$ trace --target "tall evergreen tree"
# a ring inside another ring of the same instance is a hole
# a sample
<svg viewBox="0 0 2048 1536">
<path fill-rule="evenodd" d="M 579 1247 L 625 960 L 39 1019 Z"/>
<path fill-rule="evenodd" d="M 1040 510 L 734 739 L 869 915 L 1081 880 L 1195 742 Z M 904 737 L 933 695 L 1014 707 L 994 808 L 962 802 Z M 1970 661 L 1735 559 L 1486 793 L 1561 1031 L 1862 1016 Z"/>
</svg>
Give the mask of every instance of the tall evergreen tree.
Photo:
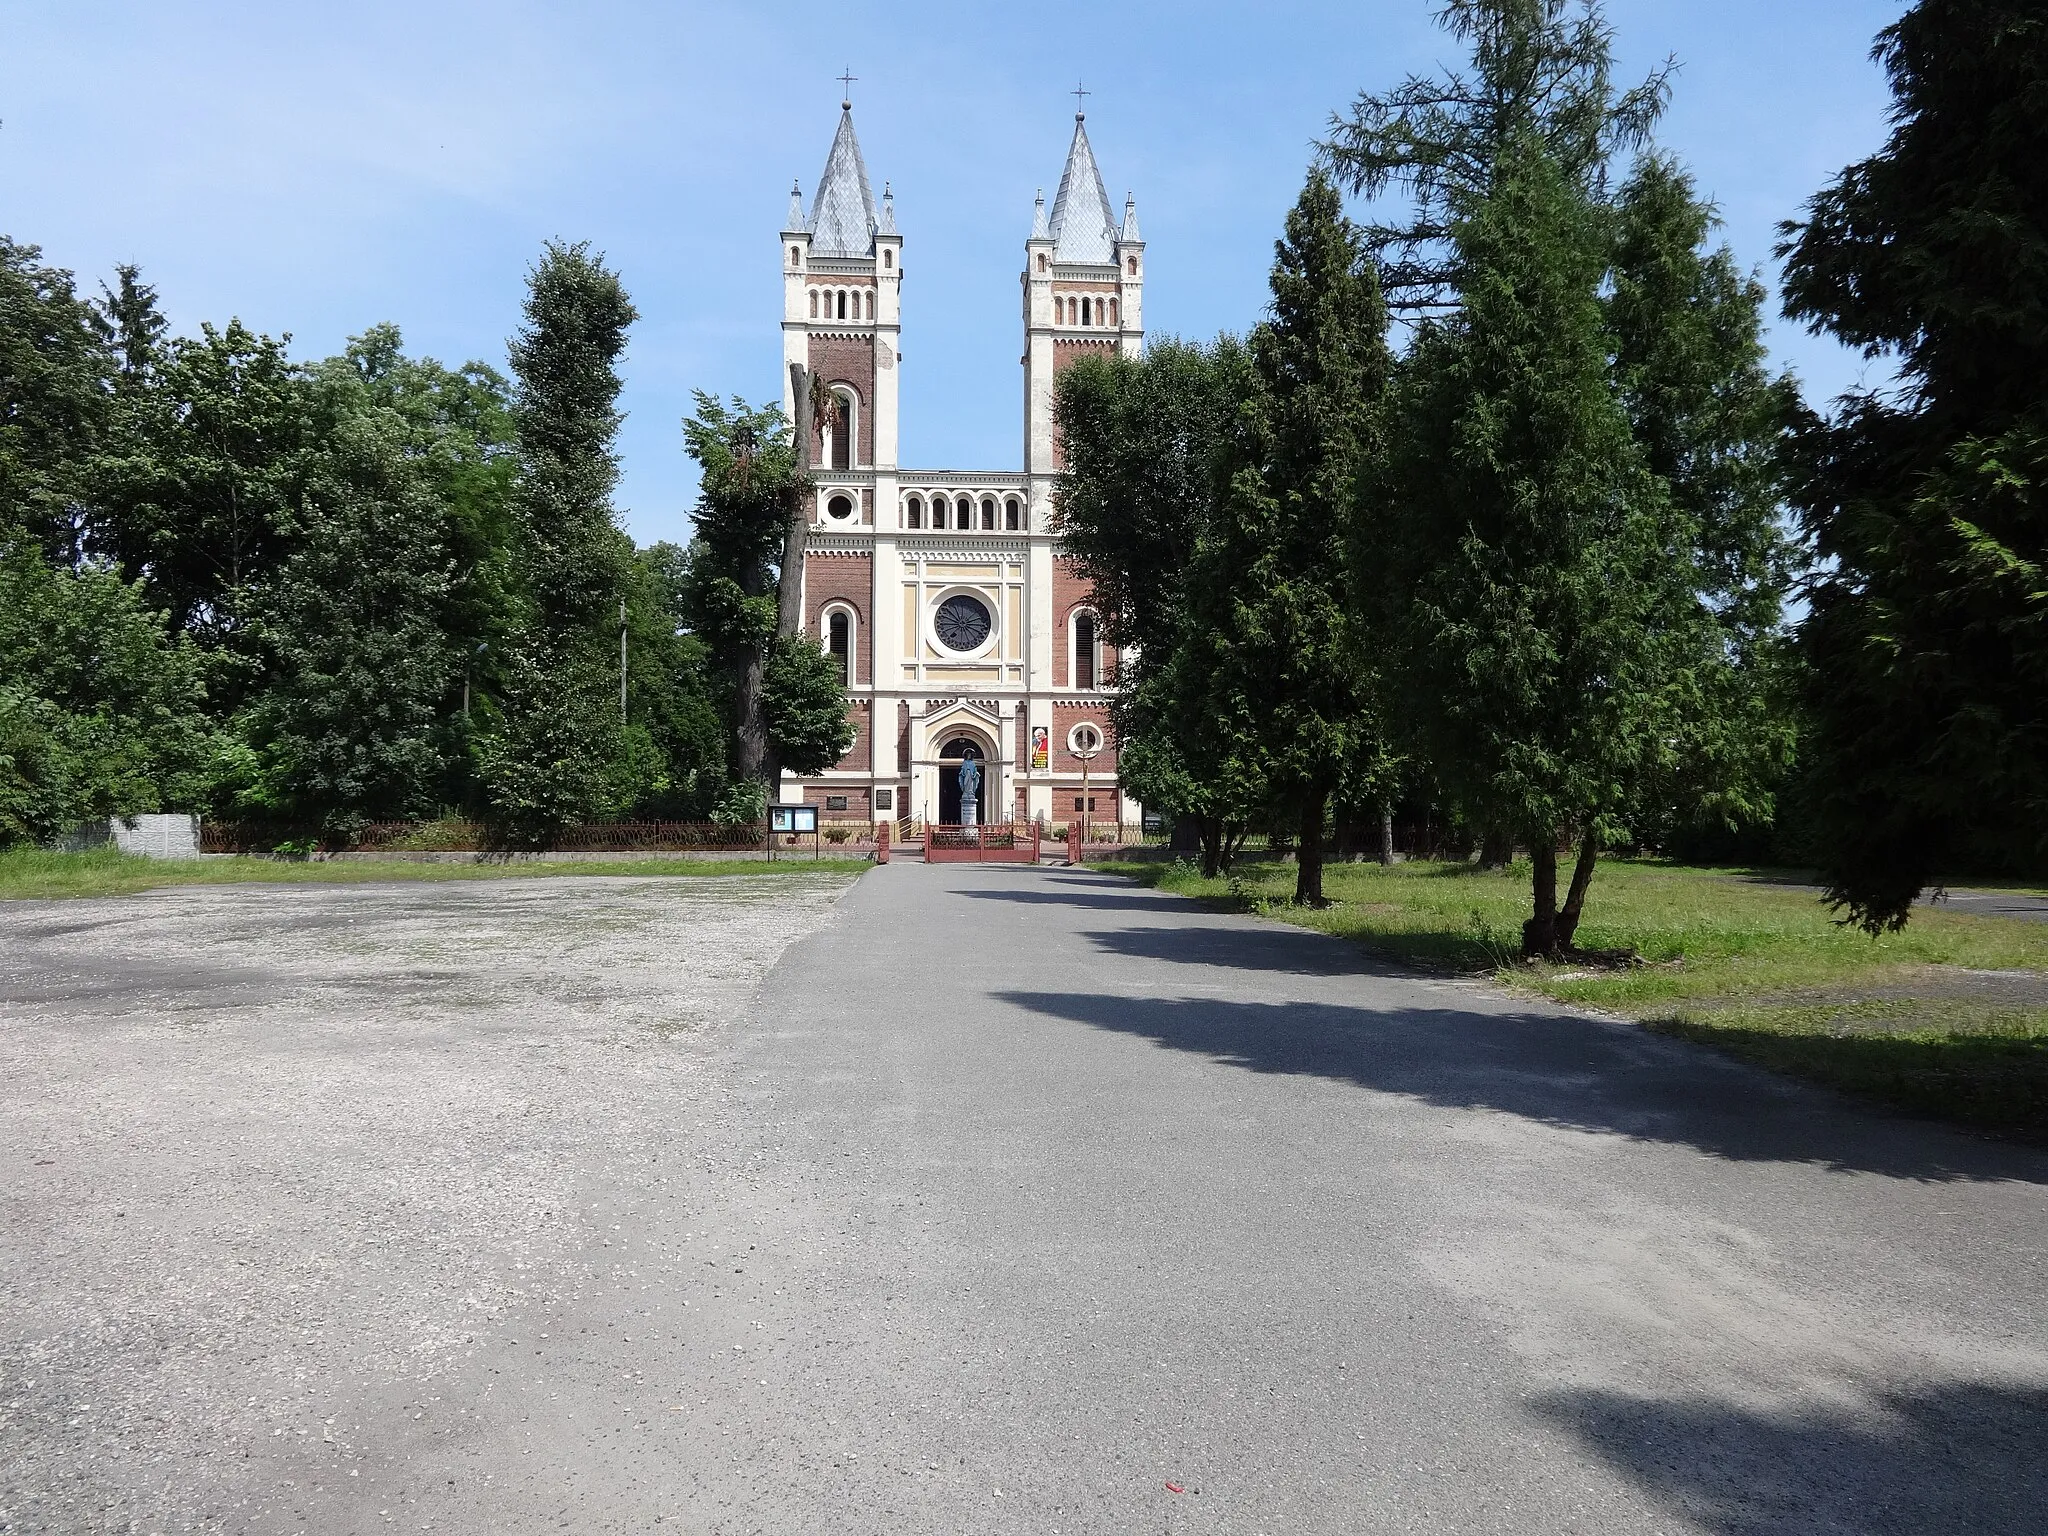
<svg viewBox="0 0 2048 1536">
<path fill-rule="evenodd" d="M 584 246 L 550 243 L 530 274 L 524 326 L 512 344 L 518 464 L 514 503 L 528 611 L 523 629 L 506 644 L 499 718 L 477 739 L 478 766 L 491 818 L 509 841 L 543 842 L 561 825 L 619 810 L 620 781 L 614 768 L 627 746 L 618 705 L 617 618 L 632 550 L 610 502 L 617 478 L 618 372 L 628 326 L 638 317 L 617 276 Z"/>
<path fill-rule="evenodd" d="M 1062 548 L 1089 583 L 1109 641 L 1124 653 L 1114 701 L 1119 783 L 1149 806 L 1195 822 L 1205 870 L 1213 876 L 1228 862 L 1234 837 L 1267 807 L 1263 781 L 1229 776 L 1234 765 L 1214 753 L 1216 737 L 1207 716 L 1219 655 L 1213 636 L 1192 620 L 1195 555 L 1216 517 L 1223 455 L 1250 387 L 1248 354 L 1241 341 L 1225 335 L 1207 346 L 1164 338 L 1150 343 L 1143 358 L 1082 357 L 1055 381 L 1055 415 L 1066 465 L 1055 497 Z"/>
<path fill-rule="evenodd" d="M 1897 359 L 1900 388 L 1852 395 L 1803 434 L 1802 475 L 1795 497 L 1826 576 L 1815 583 L 1801 638 L 1810 666 L 1816 835 L 1831 901 L 1873 932 L 1904 925 L 1916 896 L 1946 867 L 2039 862 L 2048 852 L 2048 107 L 2048 16 L 2026 0 L 1922 0 L 1880 35 L 1875 52 L 1893 88 L 1893 132 L 1881 152 L 1847 169 L 1786 232 L 1786 312 L 1872 356 Z"/>
<path fill-rule="evenodd" d="M 1272 271 L 1272 313 L 1250 337 L 1252 386 L 1227 455 L 1227 485 L 1194 567 L 1194 621 L 1215 635 L 1219 651 L 1209 711 L 1226 778 L 1263 781 L 1275 809 L 1299 830 L 1296 901 L 1322 904 L 1322 849 L 1329 804 L 1348 779 L 1383 780 L 1390 771 L 1388 743 L 1374 704 L 1371 678 L 1354 639 L 1345 583 L 1343 541 L 1355 480 L 1377 453 L 1378 410 L 1390 370 L 1385 314 L 1372 265 L 1331 181 L 1317 169 L 1290 212 Z"/>
</svg>

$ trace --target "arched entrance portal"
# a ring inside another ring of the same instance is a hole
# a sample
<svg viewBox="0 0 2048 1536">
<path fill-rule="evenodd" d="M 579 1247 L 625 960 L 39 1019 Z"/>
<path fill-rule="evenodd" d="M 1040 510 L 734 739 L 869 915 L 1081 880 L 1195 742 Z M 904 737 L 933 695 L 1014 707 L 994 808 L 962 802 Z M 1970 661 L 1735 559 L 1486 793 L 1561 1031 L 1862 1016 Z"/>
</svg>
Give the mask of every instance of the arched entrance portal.
<svg viewBox="0 0 2048 1536">
<path fill-rule="evenodd" d="M 996 767 L 989 744 L 977 735 L 955 733 L 948 737 L 939 755 L 939 822 L 943 825 L 959 825 L 961 820 L 960 766 L 970 755 L 975 759 L 981 776 L 978 797 L 978 821 L 1009 820 L 1007 814 L 991 815 L 998 787 Z"/>
</svg>

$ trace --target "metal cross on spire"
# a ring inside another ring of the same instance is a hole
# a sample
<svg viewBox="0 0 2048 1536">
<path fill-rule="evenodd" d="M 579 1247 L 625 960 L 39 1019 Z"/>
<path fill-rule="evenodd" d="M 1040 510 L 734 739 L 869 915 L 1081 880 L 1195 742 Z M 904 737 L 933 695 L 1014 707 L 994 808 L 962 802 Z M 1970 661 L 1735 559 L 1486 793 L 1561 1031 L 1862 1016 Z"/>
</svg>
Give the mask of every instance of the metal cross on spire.
<svg viewBox="0 0 2048 1536">
<path fill-rule="evenodd" d="M 1077 120 L 1084 116 L 1085 96 L 1093 93 L 1082 88 L 1082 84 L 1077 78 L 1077 87 L 1073 93 L 1077 99 Z"/>
<path fill-rule="evenodd" d="M 842 109 L 850 109 L 850 86 L 860 78 L 850 74 L 850 64 L 840 78 L 843 89 Z"/>
</svg>

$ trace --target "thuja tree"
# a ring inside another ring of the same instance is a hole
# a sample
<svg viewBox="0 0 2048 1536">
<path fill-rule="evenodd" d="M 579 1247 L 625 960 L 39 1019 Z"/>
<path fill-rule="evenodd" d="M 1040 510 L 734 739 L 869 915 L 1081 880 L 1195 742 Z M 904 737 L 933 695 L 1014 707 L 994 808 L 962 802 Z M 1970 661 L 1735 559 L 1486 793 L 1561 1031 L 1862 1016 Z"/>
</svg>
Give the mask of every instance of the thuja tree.
<svg viewBox="0 0 2048 1536">
<path fill-rule="evenodd" d="M 1248 354 L 1238 339 L 1224 335 L 1208 345 L 1161 339 L 1140 358 L 1084 357 L 1055 381 L 1055 416 L 1067 463 L 1056 491 L 1055 514 L 1063 548 L 1090 583 L 1107 638 L 1125 654 L 1113 703 L 1121 781 L 1146 804 L 1195 823 L 1205 872 L 1214 876 L 1226 863 L 1246 823 L 1266 809 L 1264 782 L 1214 752 L 1215 734 L 1207 715 L 1219 654 L 1214 636 L 1193 621 L 1190 598 L 1194 555 L 1216 516 L 1222 453 L 1250 387 Z"/>
<path fill-rule="evenodd" d="M 541 843 L 563 824 L 622 809 L 618 765 L 627 748 L 618 703 L 618 613 L 632 551 L 610 501 L 617 477 L 618 361 L 636 313 L 618 277 L 584 246 L 551 243 L 530 274 L 524 325 L 511 346 L 518 464 L 513 498 L 526 610 L 520 631 L 506 643 L 497 720 L 477 737 L 476 756 L 491 820 L 510 843 Z"/>
<path fill-rule="evenodd" d="M 707 646 L 709 663 L 722 681 L 734 749 L 732 767 L 736 789 L 728 804 L 728 815 L 758 806 L 774 794 L 782 769 L 810 775 L 831 766 L 852 744 L 855 732 L 846 707 L 843 679 L 813 638 L 777 634 L 782 583 L 800 580 L 800 572 L 779 570 L 791 498 L 801 493 L 801 478 L 786 422 L 778 407 L 755 408 L 698 392 L 696 414 L 684 423 L 685 447 L 700 469 L 700 497 L 682 585 L 684 609 L 692 632 Z"/>
<path fill-rule="evenodd" d="M 1815 833 L 1831 900 L 1872 932 L 1904 925 L 1916 896 L 1944 866 L 2005 864 L 2048 857 L 2048 306 L 2048 117 L 2048 19 L 2038 5 L 2012 0 L 1924 0 L 1880 36 L 1876 51 L 1894 90 L 1893 133 L 1881 152 L 1847 169 L 1785 233 L 1787 312 L 1873 356 L 1897 359 L 1902 388 L 1850 396 L 1804 435 L 1798 506 L 1827 575 L 1815 585 L 1801 639 L 1810 664 Z"/>
<path fill-rule="evenodd" d="M 1218 661 L 1209 680 L 1208 727 L 1227 778 L 1263 782 L 1270 804 L 1298 830 L 1297 902 L 1322 904 L 1322 848 L 1328 808 L 1340 787 L 1365 800 L 1391 763 L 1364 648 L 1355 641 L 1343 560 L 1344 532 L 1356 477 L 1375 456 L 1379 408 L 1390 370 L 1383 303 L 1358 230 L 1344 217 L 1337 188 L 1317 169 L 1288 216 L 1271 275 L 1272 313 L 1250 336 L 1250 387 L 1226 452 L 1227 479 L 1193 565 L 1191 622 L 1215 639 Z"/>
</svg>

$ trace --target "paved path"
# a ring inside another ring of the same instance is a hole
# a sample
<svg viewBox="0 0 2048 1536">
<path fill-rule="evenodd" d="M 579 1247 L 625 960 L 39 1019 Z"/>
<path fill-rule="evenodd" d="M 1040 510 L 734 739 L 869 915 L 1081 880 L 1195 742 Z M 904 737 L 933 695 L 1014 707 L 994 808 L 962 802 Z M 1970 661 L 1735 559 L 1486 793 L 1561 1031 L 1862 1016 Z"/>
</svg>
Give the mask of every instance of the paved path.
<svg viewBox="0 0 2048 1536">
<path fill-rule="evenodd" d="M 1031 1533 L 1710 1533 L 2039 1532 L 2048 1482 L 2048 1156 L 1866 1114 L 1674 1043 L 1472 987 L 1377 970 L 1331 939 L 1202 910 L 1086 871 L 895 864 L 864 876 L 827 924 L 784 954 L 749 1022 L 718 1033 L 661 1138 L 624 1147 L 568 1197 L 587 1246 L 577 1283 L 491 1317 L 472 1353 L 400 1402 L 368 1381 L 335 1412 L 352 1432 L 346 1466 L 316 1440 L 244 1446 L 301 1517 L 262 1530 Z"/>
<path fill-rule="evenodd" d="M 2031 893 L 1963 888 L 1929 890 L 1914 905 L 1977 915 L 2005 917 L 2048 923 L 2048 897 Z M 1810 892 L 1817 898 L 1823 894 L 1823 887 L 1764 876 L 1734 876 L 1749 883 L 1779 886 Z"/>
</svg>

